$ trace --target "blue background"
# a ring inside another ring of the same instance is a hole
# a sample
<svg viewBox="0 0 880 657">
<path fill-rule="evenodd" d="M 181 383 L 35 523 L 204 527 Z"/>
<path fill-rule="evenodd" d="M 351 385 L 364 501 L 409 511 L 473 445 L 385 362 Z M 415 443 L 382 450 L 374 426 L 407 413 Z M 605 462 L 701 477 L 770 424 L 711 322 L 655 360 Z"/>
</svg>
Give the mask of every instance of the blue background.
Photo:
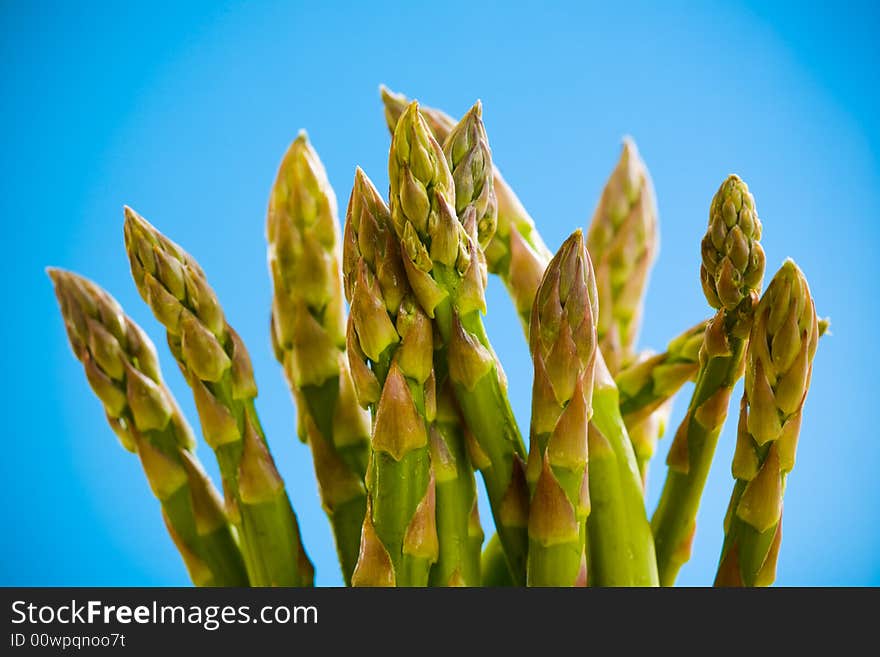
<svg viewBox="0 0 880 657">
<path fill-rule="evenodd" d="M 384 188 L 388 139 L 376 88 L 380 82 L 459 115 L 480 97 L 495 159 L 536 219 L 551 248 L 588 220 L 625 134 L 634 135 L 655 179 L 661 215 L 662 247 L 648 296 L 642 345 L 655 347 L 709 313 L 698 282 L 699 245 L 711 196 L 728 172 L 738 172 L 751 185 L 765 229 L 768 275 L 792 255 L 809 277 L 820 314 L 833 316 L 834 336 L 821 341 L 795 470 L 789 480 L 778 584 L 880 585 L 880 445 L 877 428 L 878 214 L 880 203 L 877 3 L 705 3 L 627 3 L 622 10 L 546 3 L 532 9 L 517 4 L 437 3 L 428 8 L 322 3 L 96 3 L 4 2 L 0 11 L 0 173 L 3 240 L 2 402 L 5 425 L 0 463 L 2 547 L 0 585 L 175 585 L 189 582 L 135 459 L 118 445 L 70 352 L 44 267 L 51 264 L 74 269 L 105 285 L 158 343 L 166 377 L 192 419 L 192 401 L 164 344 L 162 332 L 130 282 L 122 241 L 122 204 L 130 204 L 195 255 L 209 275 L 231 321 L 249 345 L 261 390 L 258 405 L 274 453 L 301 519 L 321 585 L 339 584 L 330 531 L 320 508 L 308 450 L 294 439 L 294 411 L 267 335 L 270 287 L 265 258 L 264 212 L 277 163 L 300 127 L 307 128 L 344 206 L 357 163 Z M 692 559 L 681 572 L 680 584 L 711 584 L 722 538 L 722 518 L 731 487 L 729 467 L 734 431 L 728 422 L 703 501 Z M 527 428 L 531 369 L 519 327 L 502 286 L 492 280 L 487 328 L 505 365 L 520 425 Z M 659 492 L 669 440 L 664 438 L 650 482 L 651 509 Z M 202 444 L 198 453 L 216 475 L 210 451 Z M 676 421 L 687 401 L 678 399 Z"/>
</svg>

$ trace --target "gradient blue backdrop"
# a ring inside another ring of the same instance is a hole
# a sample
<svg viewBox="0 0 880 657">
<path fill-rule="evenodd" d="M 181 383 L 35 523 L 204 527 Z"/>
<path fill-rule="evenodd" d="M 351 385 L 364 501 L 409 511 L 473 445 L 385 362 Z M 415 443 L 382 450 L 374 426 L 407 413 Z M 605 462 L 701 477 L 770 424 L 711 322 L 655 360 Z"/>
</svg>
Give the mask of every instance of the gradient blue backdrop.
<svg viewBox="0 0 880 657">
<path fill-rule="evenodd" d="M 458 114 L 481 97 L 495 158 L 534 216 L 551 248 L 588 219 L 625 134 L 634 135 L 655 178 L 664 240 L 648 296 L 643 345 L 656 347 L 708 313 L 697 278 L 699 246 L 710 198 L 727 173 L 738 172 L 750 183 L 764 225 L 769 274 L 792 255 L 809 277 L 820 313 L 833 316 L 834 336 L 821 341 L 795 470 L 789 480 L 779 584 L 880 584 L 880 497 L 877 424 L 878 214 L 880 203 L 877 3 L 791 3 L 629 3 L 621 10 L 546 3 L 531 9 L 512 3 L 439 2 L 426 10 L 380 3 L 224 3 L 18 2 L 0 6 L 0 176 L 3 231 L 2 412 L 0 585 L 171 585 L 189 582 L 135 458 L 120 448 L 67 345 L 44 266 L 73 268 L 106 286 L 160 346 L 166 376 L 191 418 L 192 402 L 163 342 L 162 332 L 133 289 L 122 244 L 122 204 L 129 203 L 198 257 L 252 354 L 261 392 L 257 405 L 303 526 L 320 584 L 340 584 L 330 532 L 320 508 L 308 450 L 294 439 L 294 413 L 280 369 L 272 357 L 267 333 L 270 292 L 263 234 L 267 195 L 280 157 L 300 127 L 307 128 L 344 206 L 356 163 L 384 188 L 388 139 L 376 88 L 380 81 Z M 693 559 L 681 572 L 682 584 L 711 583 L 722 537 L 721 523 L 729 492 L 733 430 L 727 426 L 703 501 Z M 512 399 L 522 426 L 527 426 L 531 371 L 519 327 L 501 285 L 492 280 L 487 326 L 510 379 Z M 662 479 L 666 439 L 651 478 L 652 508 Z M 210 452 L 202 445 L 198 453 L 216 475 Z"/>
</svg>

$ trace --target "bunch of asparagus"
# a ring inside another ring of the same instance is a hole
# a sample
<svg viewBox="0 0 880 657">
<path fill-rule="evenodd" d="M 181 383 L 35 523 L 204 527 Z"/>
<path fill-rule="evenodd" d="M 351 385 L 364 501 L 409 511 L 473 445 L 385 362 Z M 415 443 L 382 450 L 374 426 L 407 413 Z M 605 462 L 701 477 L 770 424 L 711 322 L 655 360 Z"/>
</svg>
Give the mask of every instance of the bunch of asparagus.
<svg viewBox="0 0 880 657">
<path fill-rule="evenodd" d="M 701 244 L 700 284 L 714 314 L 672 340 L 663 354 L 638 350 L 643 300 L 658 247 L 657 207 L 651 179 L 633 141 L 627 138 L 585 234 L 578 229 L 552 254 L 530 216 L 493 162 L 479 101 L 458 121 L 383 88 L 381 94 L 391 138 L 388 198 L 357 168 L 341 234 L 336 199 L 322 164 L 304 131 L 290 145 L 271 190 L 266 231 L 272 284 L 271 341 L 297 407 L 297 434 L 311 451 L 323 506 L 333 530 L 343 577 L 352 586 L 669 586 L 690 554 L 700 500 L 736 381 L 745 376 L 732 469 L 734 480 L 716 586 L 770 585 L 775 578 L 786 476 L 792 467 L 817 342 L 828 323 L 818 320 L 807 280 L 792 260 L 786 260 L 761 296 L 765 259 L 756 204 L 744 181 L 732 174 L 711 200 L 708 227 Z M 196 586 L 311 586 L 314 574 L 294 512 L 255 411 L 256 385 L 248 354 L 196 260 L 127 206 L 123 231 L 133 279 L 141 295 L 165 329 L 169 347 L 191 390 L 204 438 L 216 457 L 222 478 L 222 498 L 195 457 L 193 434 L 161 376 L 153 343 L 105 290 L 73 272 L 49 269 L 71 345 L 123 446 L 138 456 L 171 535 Z M 483 324 L 488 273 L 500 276 L 520 317 L 535 368 L 528 449 L 511 411 L 505 375 Z M 665 484 L 657 509 L 649 520 L 643 492 L 651 458 L 667 424 L 674 396 L 690 380 L 696 385 L 668 452 Z M 497 533 L 486 543 L 478 512 L 476 470 L 484 481 Z"/>
</svg>

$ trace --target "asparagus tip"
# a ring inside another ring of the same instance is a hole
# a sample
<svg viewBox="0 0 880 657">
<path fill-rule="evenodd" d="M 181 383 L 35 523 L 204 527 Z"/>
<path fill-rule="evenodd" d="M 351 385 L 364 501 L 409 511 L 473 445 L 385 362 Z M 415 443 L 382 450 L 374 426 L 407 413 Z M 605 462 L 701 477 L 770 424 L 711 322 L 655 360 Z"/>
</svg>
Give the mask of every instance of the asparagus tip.
<svg viewBox="0 0 880 657">
<path fill-rule="evenodd" d="M 124 215 L 124 221 L 126 230 L 138 229 L 138 230 L 156 234 L 158 232 L 153 225 L 148 222 L 144 217 L 128 205 L 123 205 Z"/>
<path fill-rule="evenodd" d="M 123 207 L 124 215 L 126 221 L 135 221 L 139 219 L 142 220 L 144 219 L 132 208 L 128 205 L 126 203 Z"/>
<path fill-rule="evenodd" d="M 560 247 L 559 252 L 562 253 L 578 252 L 583 244 L 584 240 L 583 231 L 579 226 L 576 230 L 569 235 Z"/>
<path fill-rule="evenodd" d="M 45 269 L 46 274 L 47 274 L 54 284 L 58 285 L 57 284 L 64 272 L 59 268 L 51 266 L 47 266 Z"/>
<path fill-rule="evenodd" d="M 708 228 L 701 244 L 702 265 L 701 270 L 701 280 L 707 300 L 712 307 L 731 312 L 745 299 L 760 291 L 765 267 L 765 256 L 760 243 L 762 228 L 756 209 L 754 199 L 747 185 L 735 174 L 730 174 L 718 189 L 711 202 Z"/>
</svg>

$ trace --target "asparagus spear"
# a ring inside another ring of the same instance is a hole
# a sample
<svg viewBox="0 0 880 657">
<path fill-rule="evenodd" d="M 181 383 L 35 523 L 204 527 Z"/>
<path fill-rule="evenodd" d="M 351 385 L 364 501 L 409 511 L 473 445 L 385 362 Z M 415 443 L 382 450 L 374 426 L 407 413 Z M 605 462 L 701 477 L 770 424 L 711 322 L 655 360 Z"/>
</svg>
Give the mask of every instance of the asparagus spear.
<svg viewBox="0 0 880 657">
<path fill-rule="evenodd" d="M 473 205 L 467 205 L 462 217 L 456 216 L 454 181 L 443 152 L 419 112 L 418 103 L 411 103 L 397 122 L 392 140 L 389 165 L 391 220 L 402 247 L 404 270 L 419 304 L 436 323 L 449 365 L 449 376 L 463 416 L 473 438 L 471 460 L 483 475 L 494 517 L 515 580 L 519 585 L 525 582 L 527 539 L 528 493 L 524 476 L 525 449 L 507 397 L 506 380 L 486 335 L 480 313 L 485 310 L 485 274 L 483 256 L 477 244 L 477 211 Z"/>
<path fill-rule="evenodd" d="M 268 256 L 274 291 L 272 311 L 272 338 L 277 358 L 282 365 L 295 400 L 303 438 L 310 445 L 323 508 L 330 519 L 345 582 L 349 584 L 357 559 L 366 504 L 366 491 L 363 483 L 369 452 L 370 421 L 368 412 L 361 408 L 356 399 L 345 351 L 343 292 L 336 198 L 323 167 L 305 132 L 301 132 L 284 156 L 271 192 L 267 220 Z"/>
<path fill-rule="evenodd" d="M 512 189 L 502 176 L 497 167 L 493 165 L 493 185 L 497 200 L 497 228 L 492 239 L 484 248 L 488 270 L 500 276 L 513 300 L 524 329 L 527 333 L 534 298 L 545 269 L 552 256 L 537 230 L 534 222 Z M 435 139 L 442 145 L 457 122 L 440 110 L 422 106 L 420 110 Z M 410 102 L 404 95 L 395 93 L 383 86 L 380 89 L 388 126 L 393 135 L 399 119 Z"/>
<path fill-rule="evenodd" d="M 587 248 L 594 264 L 600 309 L 597 328 L 600 347 L 610 371 L 614 375 L 634 360 L 644 298 L 650 270 L 658 251 L 657 211 L 653 186 L 645 164 L 641 159 L 635 144 L 630 138 L 625 138 L 620 158 L 605 187 L 593 216 L 587 235 Z"/>
<path fill-rule="evenodd" d="M 347 330 L 348 353 L 359 401 L 373 409 L 374 421 L 371 456 L 367 474 L 368 507 L 363 526 L 360 554 L 351 582 L 356 586 L 427 586 L 431 564 L 437 560 L 439 550 L 435 515 L 436 493 L 429 453 L 429 430 L 437 409 L 433 368 L 433 333 L 431 322 L 416 301 L 403 272 L 398 242 L 390 226 L 390 211 L 365 173 L 358 167 L 347 211 L 343 258 L 345 293 L 352 307 Z"/>
<path fill-rule="evenodd" d="M 670 342 L 666 351 L 633 363 L 615 376 L 615 382 L 620 392 L 620 409 L 628 428 L 634 427 L 647 418 L 675 395 L 684 384 L 694 379 L 699 368 L 699 355 L 708 322 L 703 321 L 687 330 Z"/>
<path fill-rule="evenodd" d="M 480 586 L 481 549 L 483 537 L 477 506 L 476 484 L 473 469 L 467 454 L 465 431 L 448 377 L 438 392 L 436 417 L 430 433 L 431 460 L 436 479 L 436 513 L 439 550 L 437 562 L 431 567 L 430 580 L 431 586 Z"/>
<path fill-rule="evenodd" d="M 689 558 L 700 500 L 720 432 L 727 414 L 731 390 L 742 374 L 743 358 L 754 308 L 763 276 L 765 259 L 760 243 L 761 229 L 753 198 L 744 182 L 733 174 L 721 186 L 712 201 L 707 232 L 702 243 L 701 278 L 705 295 L 710 305 L 719 310 L 707 326 L 700 354 L 700 365 L 694 391 L 685 417 L 676 433 L 667 458 L 668 472 L 660 500 L 652 520 L 661 585 L 672 586 L 680 568 Z"/>
<path fill-rule="evenodd" d="M 802 272 L 792 260 L 787 260 L 773 278 L 757 307 L 750 335 L 746 364 L 745 385 L 732 470 L 736 481 L 725 521 L 725 539 L 715 582 L 715 586 L 768 586 L 774 582 L 781 535 L 782 504 L 787 475 L 793 469 L 803 407 L 810 382 L 819 331 L 815 308 L 808 284 Z"/>
<path fill-rule="evenodd" d="M 657 566 L 654 543 L 644 504 L 642 483 L 632 443 L 619 409 L 619 393 L 605 363 L 601 350 L 598 350 L 593 395 L 594 413 L 588 436 L 589 470 L 589 488 L 592 508 L 588 525 L 591 563 L 591 583 L 602 586 L 656 586 L 658 582 Z"/>
<path fill-rule="evenodd" d="M 125 241 L 134 280 L 142 297 L 166 329 L 169 347 L 193 392 L 205 439 L 214 451 L 220 468 L 228 513 L 239 531 L 250 582 L 255 586 L 288 586 L 311 585 L 314 572 L 302 546 L 295 515 L 268 448 L 254 405 L 257 392 L 249 356 L 240 338 L 227 323 L 220 305 L 201 268 L 193 258 L 131 209 L 125 207 Z"/>
<path fill-rule="evenodd" d="M 480 582 L 480 554 L 483 536 L 478 513 L 473 469 L 466 451 L 465 429 L 448 376 L 448 365 L 441 358 L 434 364 L 440 390 L 437 417 L 431 435 L 432 459 L 437 477 L 437 513 L 440 556 L 431 573 L 431 585 L 454 585 L 477 586 Z M 482 119 L 482 105 L 478 101 L 457 126 L 453 126 L 446 138 L 443 148 L 456 190 L 456 212 L 462 214 L 472 208 L 476 215 L 477 239 L 483 248 L 495 234 L 497 215 L 497 206 L 491 173 L 491 155 Z"/>
<path fill-rule="evenodd" d="M 644 488 L 647 484 L 647 474 L 649 463 L 656 449 L 656 444 L 665 432 L 674 396 L 685 383 L 694 379 L 698 370 L 699 352 L 705 332 L 706 322 L 701 322 L 671 341 L 665 353 L 641 357 L 617 374 L 615 381 L 620 392 L 620 408 L 634 448 Z"/>
<path fill-rule="evenodd" d="M 152 491 L 161 504 L 166 526 L 182 557 L 192 580 L 198 586 L 247 586 L 248 578 L 235 535 L 225 515 L 220 497 L 193 452 L 194 442 L 191 430 L 162 379 L 154 346 L 145 333 L 129 318 L 111 295 L 92 282 L 74 273 L 51 268 L 47 271 L 53 282 L 74 355 L 83 363 L 90 386 L 103 404 L 108 421 L 126 449 L 138 455 Z"/>
<path fill-rule="evenodd" d="M 527 477 L 532 493 L 528 523 L 529 544 L 527 581 L 530 586 L 583 586 L 587 584 L 586 525 L 590 510 L 587 441 L 588 425 L 592 415 L 592 399 L 597 343 L 596 325 L 598 312 L 596 282 L 582 234 L 579 228 L 563 244 L 548 266 L 537 293 L 530 325 L 530 345 L 534 366 L 531 430 Z"/>
</svg>

